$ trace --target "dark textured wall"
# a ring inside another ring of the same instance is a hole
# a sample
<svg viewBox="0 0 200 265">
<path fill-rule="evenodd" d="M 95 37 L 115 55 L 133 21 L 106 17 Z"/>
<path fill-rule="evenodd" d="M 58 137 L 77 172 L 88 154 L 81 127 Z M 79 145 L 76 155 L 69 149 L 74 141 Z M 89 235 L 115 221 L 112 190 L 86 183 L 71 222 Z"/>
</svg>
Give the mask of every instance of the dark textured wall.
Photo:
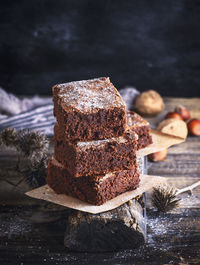
<svg viewBox="0 0 200 265">
<path fill-rule="evenodd" d="M 114 84 L 119 88 L 126 85 L 135 85 L 139 90 L 156 89 L 164 96 L 200 96 L 200 1 L 194 0 L 169 0 L 165 1 L 155 0 L 112 0 L 90 0 L 30 0 L 18 1 L 0 0 L 0 85 L 12 92 L 19 94 L 50 94 L 52 85 L 56 83 L 102 76 L 110 76 Z"/>
</svg>

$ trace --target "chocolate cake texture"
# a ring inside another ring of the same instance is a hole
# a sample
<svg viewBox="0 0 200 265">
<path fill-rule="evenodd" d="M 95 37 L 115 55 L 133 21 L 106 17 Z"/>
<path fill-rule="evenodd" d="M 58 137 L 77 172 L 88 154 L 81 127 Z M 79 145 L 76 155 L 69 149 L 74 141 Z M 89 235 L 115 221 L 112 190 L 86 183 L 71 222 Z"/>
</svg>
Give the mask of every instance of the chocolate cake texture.
<svg viewBox="0 0 200 265">
<path fill-rule="evenodd" d="M 126 128 L 126 118 L 125 103 L 117 90 L 110 81 L 111 80 L 107 77 L 98 78 L 89 80 L 77 81 L 61 84 L 53 86 L 54 114 L 59 125 L 65 133 L 65 138 L 71 141 L 97 140 L 106 139 L 114 137 L 122 136 Z"/>
<path fill-rule="evenodd" d="M 127 191 L 133 190 L 137 188 L 139 184 L 140 180 L 138 171 L 137 166 L 131 170 L 124 170 L 115 172 L 111 172 L 104 175 L 83 176 L 80 178 L 76 178 L 70 177 L 66 168 L 54 158 L 49 159 L 47 179 L 46 180 L 49 186 L 58 194 L 64 194 L 75 197 L 83 201 L 85 201 L 95 205 L 100 205 L 113 198 Z"/>
<path fill-rule="evenodd" d="M 70 142 L 65 140 L 64 133 L 57 123 L 54 128 L 54 155 L 56 159 L 66 167 L 70 175 L 74 177 L 78 177 L 92 175 L 97 175 L 104 174 L 109 172 L 129 169 L 133 169 L 136 163 L 136 159 L 137 141 L 138 137 L 136 133 L 132 131 L 127 130 L 124 136 L 120 136 L 120 137 L 101 140 L 96 140 L 84 142 L 80 141 L 76 142 Z"/>
<path fill-rule="evenodd" d="M 137 148 L 139 149 L 144 148 L 152 143 L 152 137 L 150 133 L 150 126 L 148 122 L 139 115 L 136 113 L 132 111 L 128 111 L 127 114 L 127 122 L 129 129 L 133 131 L 138 135 L 138 139 Z"/>
<path fill-rule="evenodd" d="M 93 79 L 73 82 L 56 85 L 53 88 L 54 112 L 57 122 L 54 128 L 54 157 L 49 160 L 48 168 L 47 181 L 48 185 L 58 194 L 64 194 L 75 197 L 83 201 L 96 205 L 100 205 L 113 198 L 127 191 L 133 190 L 137 188 L 140 182 L 136 152 L 139 149 L 149 145 L 152 141 L 149 124 L 139 115 L 131 111 L 127 112 L 125 104 L 118 92 L 107 77 Z"/>
</svg>

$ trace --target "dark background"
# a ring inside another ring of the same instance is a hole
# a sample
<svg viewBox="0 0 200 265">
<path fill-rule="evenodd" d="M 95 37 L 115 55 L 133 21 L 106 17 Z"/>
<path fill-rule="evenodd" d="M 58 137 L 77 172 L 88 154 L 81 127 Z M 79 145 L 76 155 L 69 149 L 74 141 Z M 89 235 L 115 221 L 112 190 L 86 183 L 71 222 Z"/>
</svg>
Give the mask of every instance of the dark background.
<svg viewBox="0 0 200 265">
<path fill-rule="evenodd" d="M 169 0 L 165 1 L 157 0 L 129 0 L 125 1 L 119 0 L 90 0 L 30 0 L 18 1 L 0 0 L 0 11 L 0 86 L 15 94 L 51 94 L 51 86 L 57 83 L 103 76 L 110 76 L 117 89 L 129 85 L 135 86 L 140 90 L 155 89 L 165 96 L 194 97 L 200 95 L 200 1 L 194 0 Z"/>
</svg>

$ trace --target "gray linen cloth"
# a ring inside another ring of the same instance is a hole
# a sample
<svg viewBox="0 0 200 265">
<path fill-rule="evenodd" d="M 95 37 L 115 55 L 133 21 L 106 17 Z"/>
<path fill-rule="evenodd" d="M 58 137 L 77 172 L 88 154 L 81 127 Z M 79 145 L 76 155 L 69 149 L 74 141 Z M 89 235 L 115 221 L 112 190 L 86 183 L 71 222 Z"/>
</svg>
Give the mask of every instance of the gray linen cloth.
<svg viewBox="0 0 200 265">
<path fill-rule="evenodd" d="M 44 98 L 37 96 L 30 98 L 25 98 L 21 99 L 14 95 L 6 92 L 4 89 L 0 88 L 0 130 L 10 127 L 18 129 L 16 130 L 25 129 L 36 130 L 46 134 L 48 136 L 53 136 L 53 128 L 56 121 L 53 115 L 53 103 L 51 97 Z M 131 109 L 133 107 L 134 101 L 139 92 L 138 90 L 132 87 L 127 87 L 119 91 L 123 98 L 127 106 L 127 109 Z"/>
</svg>

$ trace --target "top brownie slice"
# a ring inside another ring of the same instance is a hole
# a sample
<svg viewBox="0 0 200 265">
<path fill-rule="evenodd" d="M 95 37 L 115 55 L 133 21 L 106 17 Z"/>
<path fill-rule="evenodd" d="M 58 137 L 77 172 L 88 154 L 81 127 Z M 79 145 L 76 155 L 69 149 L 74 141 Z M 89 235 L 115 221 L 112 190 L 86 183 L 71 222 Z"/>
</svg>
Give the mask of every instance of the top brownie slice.
<svg viewBox="0 0 200 265">
<path fill-rule="evenodd" d="M 150 134 L 150 126 L 148 122 L 139 115 L 136 113 L 132 111 L 128 111 L 127 114 L 127 123 L 128 127 L 138 135 L 138 140 L 137 149 L 140 149 L 145 147 L 152 143 L 152 137 Z"/>
<path fill-rule="evenodd" d="M 110 81 L 109 77 L 104 77 L 88 80 L 78 81 L 55 85 L 53 88 L 54 113 L 60 127 L 65 133 L 65 138 L 70 141 L 83 140 L 91 140 L 104 139 L 121 136 L 124 132 L 126 128 L 126 117 L 125 104 L 119 93 Z"/>
</svg>

